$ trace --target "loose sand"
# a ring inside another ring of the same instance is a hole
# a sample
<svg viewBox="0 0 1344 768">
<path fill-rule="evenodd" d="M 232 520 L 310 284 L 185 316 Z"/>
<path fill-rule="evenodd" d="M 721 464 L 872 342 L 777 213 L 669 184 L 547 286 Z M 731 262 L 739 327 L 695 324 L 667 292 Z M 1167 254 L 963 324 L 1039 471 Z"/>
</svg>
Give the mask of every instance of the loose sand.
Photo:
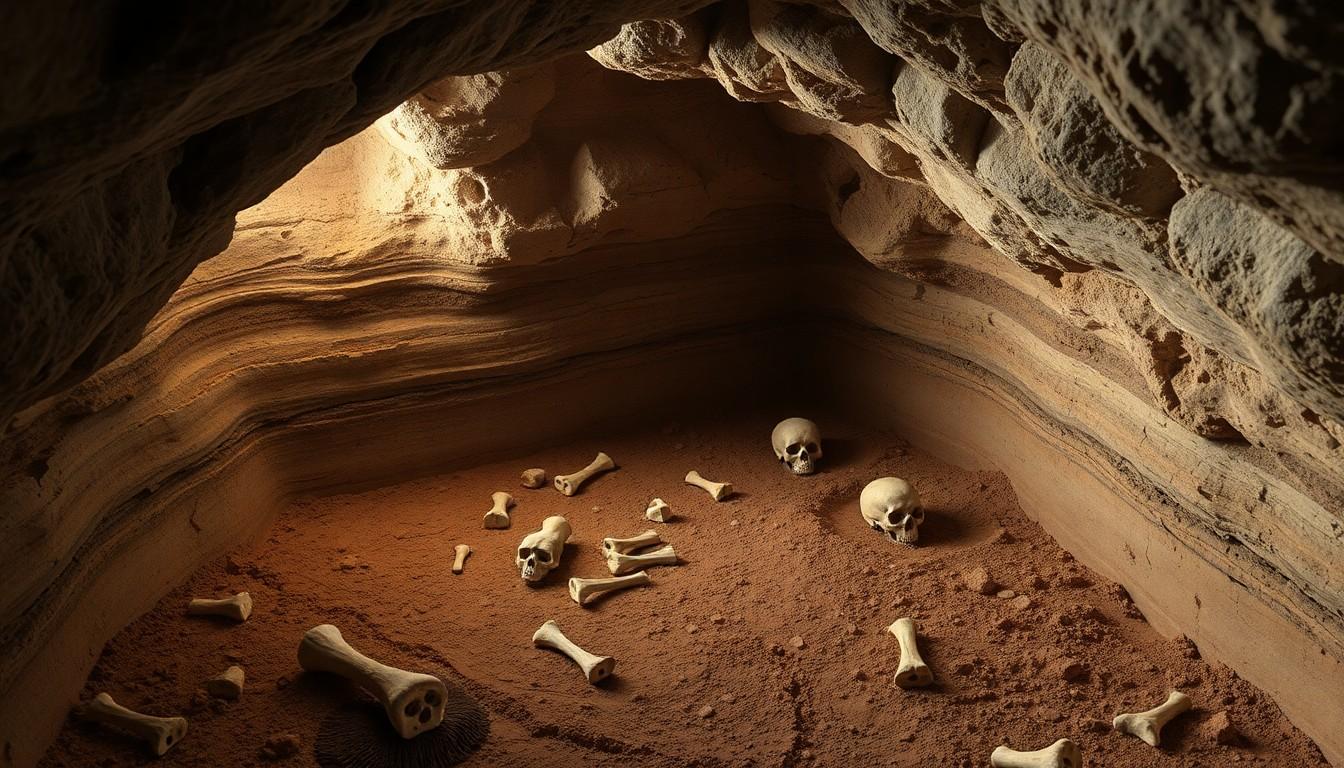
<svg viewBox="0 0 1344 768">
<path fill-rule="evenodd" d="M 1325 766 L 1323 758 L 1263 694 L 1222 666 L 1201 660 L 1192 645 L 1159 637 L 1120 590 L 1075 562 L 1021 512 L 1003 475 L 961 471 L 905 447 L 896 436 L 825 420 L 823 472 L 800 479 L 781 469 L 768 447 L 773 418 L 744 418 L 732 423 L 665 428 L 578 443 L 355 496 L 311 500 L 295 505 L 262 540 L 208 567 L 109 642 L 84 695 L 105 691 L 134 709 L 189 717 L 190 733 L 158 766 L 314 765 L 312 746 L 321 719 L 348 698 L 344 686 L 298 669 L 294 654 L 304 629 L 334 622 L 355 647 L 390 664 L 442 675 L 477 696 L 492 716 L 491 736 L 468 766 L 985 766 L 996 744 L 1036 750 L 1066 735 L 1081 744 L 1087 766 Z M 581 609 L 566 594 L 569 576 L 608 576 L 599 550 L 602 537 L 632 535 L 652 526 L 677 548 L 682 565 L 650 569 L 653 586 L 626 590 Z M 863 525 L 856 502 L 865 481 L 887 474 L 905 477 L 919 489 L 929 513 L 918 548 L 895 545 Z M 43 766 L 127 765 L 150 762 L 131 741 L 73 722 L 46 756 Z M 566 515 L 575 530 L 560 566 L 539 589 L 521 583 L 512 558 L 519 540 L 553 513 Z M 1113 714 L 1156 706 L 1173 686 L 1191 695 L 1197 708 L 1168 725 L 1160 750 L 1108 729 Z M 531 647 L 532 631 L 552 617 L 577 644 L 618 659 L 615 678 L 593 688 L 563 656 Z M 929 689 L 904 692 L 891 684 L 899 651 L 885 627 L 902 615 L 918 620 L 921 648 L 937 679 Z M 621 466 L 572 497 L 519 486 L 521 469 L 544 466 L 552 476 L 584 467 L 602 449 Z M 256 606 L 250 621 L 237 625 L 184 616 L 188 597 L 226 595 L 250 590 Z M 247 688 L 237 702 L 211 701 L 201 683 L 232 664 L 246 667 Z M 480 520 L 497 489 L 517 498 L 511 530 L 483 531 Z M 681 480 L 689 468 L 734 484 L 738 495 L 720 504 Z M 1212 730 L 1223 712 L 1250 740 L 1241 746 L 1219 745 Z M 641 514 L 653 495 L 667 500 L 677 517 L 669 524 L 648 523 Z M 964 586 L 977 566 L 1011 593 L 983 595 Z M 473 546 L 463 575 L 450 574 L 454 544 Z"/>
</svg>

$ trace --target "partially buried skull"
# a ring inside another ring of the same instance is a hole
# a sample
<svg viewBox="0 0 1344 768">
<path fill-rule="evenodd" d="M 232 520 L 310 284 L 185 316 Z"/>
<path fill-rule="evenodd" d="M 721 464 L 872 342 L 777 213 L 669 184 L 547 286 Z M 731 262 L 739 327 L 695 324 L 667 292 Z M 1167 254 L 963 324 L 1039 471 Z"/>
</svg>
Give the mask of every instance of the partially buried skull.
<svg viewBox="0 0 1344 768">
<path fill-rule="evenodd" d="M 550 516 L 543 521 L 542 529 L 525 536 L 517 549 L 516 564 L 524 581 L 530 583 L 540 582 L 557 566 L 563 553 L 565 544 L 571 533 L 571 527 L 565 518 L 560 516 Z"/>
<path fill-rule="evenodd" d="M 773 449 L 779 461 L 787 466 L 795 475 L 809 475 L 815 471 L 816 463 L 822 456 L 820 431 L 814 422 L 801 418 L 789 418 L 778 423 L 772 432 L 771 439 Z"/>
<path fill-rule="evenodd" d="M 914 545 L 919 539 L 919 527 L 925 519 L 925 513 L 919 495 L 907 481 L 894 477 L 883 477 L 870 482 L 863 490 L 860 497 L 860 507 L 863 518 L 873 529 L 886 534 L 891 541 L 908 545 Z"/>
</svg>

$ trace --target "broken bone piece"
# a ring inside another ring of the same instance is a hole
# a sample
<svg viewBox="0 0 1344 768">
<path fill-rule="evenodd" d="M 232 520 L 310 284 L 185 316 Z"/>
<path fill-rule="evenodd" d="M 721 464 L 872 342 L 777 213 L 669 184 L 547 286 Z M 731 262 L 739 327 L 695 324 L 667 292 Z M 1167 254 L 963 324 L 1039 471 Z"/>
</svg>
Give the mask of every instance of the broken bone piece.
<svg viewBox="0 0 1344 768">
<path fill-rule="evenodd" d="M 204 688 L 209 695 L 215 698 L 230 700 L 235 700 L 239 698 L 244 688 L 245 678 L 244 670 L 239 666 L 233 665 L 215 677 L 208 680 L 204 683 Z"/>
<path fill-rule="evenodd" d="M 870 527 L 887 535 L 892 542 L 913 546 L 919 539 L 919 527 L 925 519 L 925 512 L 919 495 L 907 481 L 894 477 L 883 477 L 872 481 L 865 486 L 860 495 L 860 508 L 862 516 Z"/>
<path fill-rule="evenodd" d="M 229 598 L 219 599 L 207 599 L 197 598 L 190 601 L 187 610 L 188 615 L 205 615 L 226 617 L 235 621 L 240 622 L 246 621 L 252 612 L 253 604 L 249 592 L 241 592 Z"/>
<path fill-rule="evenodd" d="M 672 545 L 667 545 L 659 549 L 648 553 L 631 555 L 614 552 L 609 553 L 606 558 L 609 570 L 614 575 L 622 575 L 651 566 L 666 565 L 675 565 L 679 562 Z"/>
<path fill-rule="evenodd" d="M 567 475 L 557 475 L 554 480 L 554 487 L 565 496 L 572 496 L 579 492 L 580 488 L 593 477 L 616 468 L 614 461 L 605 452 L 599 452 L 594 460 L 583 469 L 575 473 Z"/>
<path fill-rule="evenodd" d="M 810 475 L 815 471 L 816 463 L 822 456 L 820 431 L 814 422 L 801 418 L 789 418 L 778 423 L 771 434 L 772 447 L 778 460 L 789 468 L 791 472 L 797 475 Z"/>
<path fill-rule="evenodd" d="M 896 685 L 904 689 L 926 686 L 933 682 L 933 675 L 919 653 L 917 645 L 915 623 L 912 618 L 905 617 L 897 619 L 887 630 L 896 637 L 900 648 L 900 657 L 897 671 L 894 676 L 893 681 Z"/>
<path fill-rule="evenodd" d="M 125 733 L 145 743 L 156 756 L 162 756 L 185 736 L 188 726 L 187 719 L 180 717 L 159 717 L 141 714 L 121 706 L 107 693 L 99 693 L 92 699 L 77 706 L 75 712 L 79 719 L 115 729 Z"/>
<path fill-rule="evenodd" d="M 614 671 L 615 659 L 609 656 L 598 656 L 588 652 L 572 642 L 563 634 L 554 620 L 547 620 L 533 635 L 534 646 L 551 648 L 562 653 L 580 667 L 589 683 L 596 684 L 610 676 Z"/>
<path fill-rule="evenodd" d="M 692 470 L 685 477 L 684 482 L 698 487 L 708 492 L 716 502 L 721 501 L 734 493 L 733 486 L 729 483 L 720 483 L 706 480 L 698 471 Z"/>
<path fill-rule="evenodd" d="M 644 514 L 645 519 L 652 521 L 663 523 L 670 521 L 672 517 L 671 507 L 665 501 L 660 498 L 654 498 L 649 503 Z"/>
<path fill-rule="evenodd" d="M 484 516 L 483 524 L 485 529 L 508 529 L 511 525 L 511 519 L 509 511 L 515 504 L 513 497 L 506 492 L 498 491 L 491 494 L 493 506 Z"/>
<path fill-rule="evenodd" d="M 637 550 L 663 543 L 659 533 L 651 528 L 629 538 L 603 538 L 602 545 L 604 556 L 614 553 L 623 554 L 628 554 Z"/>
<path fill-rule="evenodd" d="M 581 606 L 585 605 L 590 599 L 602 594 L 637 586 L 644 586 L 652 583 L 651 578 L 643 570 L 628 575 L 609 578 L 586 579 L 580 578 L 571 578 L 568 583 L 569 593 L 572 599 Z"/>
<path fill-rule="evenodd" d="M 1161 733 L 1165 725 L 1177 716 L 1191 708 L 1193 703 L 1190 697 L 1178 691 L 1172 691 L 1162 705 L 1144 712 L 1136 713 L 1122 713 L 1113 719 L 1113 729 L 1137 737 L 1149 745 L 1155 747 L 1159 746 Z"/>
<path fill-rule="evenodd" d="M 535 583 L 541 581 L 557 566 L 563 554 L 565 543 L 571 534 L 571 528 L 566 518 L 559 516 L 550 516 L 543 521 L 541 530 L 528 534 L 519 545 L 516 557 L 516 565 L 524 582 Z"/>
<path fill-rule="evenodd" d="M 463 571 L 465 560 L 471 554 L 472 550 L 470 546 L 465 544 L 460 544 L 455 546 L 455 557 L 452 566 L 452 573 L 460 575 Z"/>
<path fill-rule="evenodd" d="M 358 652 L 346 642 L 338 628 L 328 623 L 309 629 L 302 638 L 298 652 L 298 660 L 303 669 L 314 672 L 328 672 L 345 678 L 380 701 L 393 727 L 402 738 L 409 739 L 437 727 L 443 719 L 447 692 L 446 686 L 435 676 L 411 672 L 380 663 Z"/>
<path fill-rule="evenodd" d="M 531 468 L 524 470 L 521 474 L 521 483 L 523 487 L 530 489 L 538 489 L 544 487 L 547 481 L 547 474 L 545 470 L 541 468 Z"/>
<path fill-rule="evenodd" d="M 990 760 L 992 768 L 1081 768 L 1082 763 L 1081 750 L 1071 739 L 1064 738 L 1043 749 L 1029 752 L 1014 751 L 1005 745 L 998 746 L 991 754 Z"/>
</svg>

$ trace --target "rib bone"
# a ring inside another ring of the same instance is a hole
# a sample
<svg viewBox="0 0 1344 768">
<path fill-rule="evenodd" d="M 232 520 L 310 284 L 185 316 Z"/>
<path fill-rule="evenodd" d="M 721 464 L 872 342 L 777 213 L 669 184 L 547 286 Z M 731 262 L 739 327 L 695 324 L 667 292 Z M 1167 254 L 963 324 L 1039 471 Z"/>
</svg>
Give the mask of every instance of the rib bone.
<svg viewBox="0 0 1344 768">
<path fill-rule="evenodd" d="M 606 557 L 608 568 L 613 575 L 623 575 L 649 566 L 666 565 L 676 565 L 678 561 L 676 553 L 671 545 L 667 545 L 659 549 L 643 554 L 633 555 L 611 552 Z"/>
<path fill-rule="evenodd" d="M 114 728 L 146 743 L 156 756 L 161 756 L 182 739 L 187 732 L 188 721 L 181 717 L 158 717 L 141 714 L 121 706 L 107 693 L 100 693 L 91 700 L 76 707 L 76 716 L 83 720 Z"/>
<path fill-rule="evenodd" d="M 684 481 L 688 484 L 694 485 L 701 488 L 710 494 L 715 501 L 721 501 L 734 493 L 734 489 L 730 483 L 721 483 L 709 481 L 700 475 L 698 471 L 692 470 L 685 477 Z"/>
<path fill-rule="evenodd" d="M 335 626 L 324 623 L 305 632 L 298 651 L 299 664 L 306 670 L 333 673 L 345 678 L 377 698 L 382 704 L 395 730 L 406 740 L 433 729 L 442 721 L 447 692 L 443 683 L 434 676 L 406 671 L 380 663 L 359 653 L 348 644 Z"/>
<path fill-rule="evenodd" d="M 471 554 L 472 550 L 470 546 L 465 544 L 460 544 L 455 546 L 455 556 L 452 568 L 452 573 L 459 574 L 463 573 L 464 564 L 467 556 Z"/>
<path fill-rule="evenodd" d="M 1115 730 L 1135 736 L 1151 746 L 1156 747 L 1160 744 L 1161 731 L 1168 722 L 1192 707 L 1192 700 L 1186 695 L 1178 691 L 1172 691 L 1162 705 L 1144 712 L 1136 713 L 1123 713 L 1114 717 L 1113 726 Z"/>
<path fill-rule="evenodd" d="M 933 682 L 933 675 L 919 654 L 916 638 L 916 625 L 912 618 L 905 617 L 897 619 L 888 629 L 897 639 L 900 647 L 900 658 L 898 668 L 893 680 L 896 685 L 904 689 L 926 686 Z"/>
<path fill-rule="evenodd" d="M 191 599 L 186 612 L 190 615 L 210 615 L 226 617 L 239 622 L 245 621 L 250 615 L 253 607 L 252 600 L 248 592 L 240 592 L 230 598 L 220 599 Z"/>
<path fill-rule="evenodd" d="M 516 504 L 513 497 L 506 492 L 498 491 L 491 494 L 493 506 L 484 516 L 483 524 L 485 529 L 506 529 L 510 527 L 512 521 L 508 511 Z"/>
<path fill-rule="evenodd" d="M 1057 741 L 1049 747 L 1037 751 L 1021 752 L 1013 750 L 1006 746 L 999 746 L 992 752 L 990 760 L 992 768 L 1080 768 L 1082 764 L 1081 751 L 1075 743 L 1066 738 Z"/>
<path fill-rule="evenodd" d="M 597 475 L 614 469 L 616 465 L 610 457 L 603 452 L 599 452 L 594 460 L 583 469 L 575 473 L 567 475 L 557 475 L 554 479 L 554 486 L 565 496 L 574 496 L 588 480 Z"/>
<path fill-rule="evenodd" d="M 567 656 L 581 668 L 588 682 L 595 684 L 607 678 L 613 673 L 616 661 L 611 656 L 599 656 L 589 653 L 572 642 L 563 634 L 554 620 L 548 620 L 534 633 L 533 640 L 535 646 L 552 648 Z"/>
<path fill-rule="evenodd" d="M 645 512 L 645 518 L 651 521 L 660 522 L 668 522 L 672 517 L 672 512 L 670 506 L 665 501 L 660 498 L 654 498 L 649 503 Z"/>
<path fill-rule="evenodd" d="M 627 538 L 604 538 L 602 544 L 604 555 L 609 555 L 613 553 L 628 554 L 637 550 L 663 543 L 659 533 L 652 529 L 648 529 L 633 537 Z"/>
<path fill-rule="evenodd" d="M 651 579 L 644 570 L 625 576 L 592 579 L 574 578 L 569 579 L 569 594 L 574 601 L 582 606 L 590 599 L 601 594 L 636 586 L 644 586 L 652 583 Z"/>
</svg>

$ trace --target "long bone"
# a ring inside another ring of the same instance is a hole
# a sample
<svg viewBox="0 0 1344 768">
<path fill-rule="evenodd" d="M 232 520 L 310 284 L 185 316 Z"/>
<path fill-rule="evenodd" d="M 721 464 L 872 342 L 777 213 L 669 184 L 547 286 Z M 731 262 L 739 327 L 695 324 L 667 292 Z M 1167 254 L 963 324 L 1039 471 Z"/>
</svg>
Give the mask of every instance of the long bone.
<svg viewBox="0 0 1344 768">
<path fill-rule="evenodd" d="M 498 491 L 491 494 L 492 508 L 484 515 L 483 523 L 484 529 L 508 529 L 511 524 L 511 517 L 509 511 L 515 504 L 513 497 L 506 492 Z"/>
<path fill-rule="evenodd" d="M 554 620 L 547 620 L 533 635 L 534 646 L 550 648 L 559 651 L 579 666 L 588 682 L 595 684 L 609 677 L 614 671 L 616 660 L 609 656 L 598 656 L 588 652 L 572 642 L 563 634 Z"/>
<path fill-rule="evenodd" d="M 729 483 L 720 483 L 707 480 L 696 470 L 692 470 L 684 478 L 685 483 L 699 487 L 708 492 L 715 501 L 721 501 L 734 493 L 733 486 Z"/>
<path fill-rule="evenodd" d="M 586 482 L 596 475 L 612 470 L 616 467 L 614 462 L 605 452 L 599 452 L 594 460 L 587 466 L 578 472 L 566 475 L 557 475 L 554 479 L 554 486 L 565 496 L 574 496 Z"/>
<path fill-rule="evenodd" d="M 1151 746 L 1156 747 L 1160 744 L 1161 732 L 1165 725 L 1180 714 L 1190 709 L 1193 703 L 1190 697 L 1178 691 L 1172 691 L 1164 703 L 1155 708 L 1139 713 L 1123 713 L 1116 716 L 1113 721 L 1114 730 L 1135 736 Z"/>
<path fill-rule="evenodd" d="M 471 546 L 464 544 L 459 544 L 454 547 L 455 555 L 451 570 L 455 574 L 460 574 L 463 572 L 465 560 L 472 552 Z"/>
<path fill-rule="evenodd" d="M 218 599 L 204 599 L 200 598 L 192 599 L 187 608 L 188 615 L 209 615 L 225 617 L 240 622 L 245 621 L 250 615 L 254 606 L 249 592 L 240 592 L 230 598 Z"/>
<path fill-rule="evenodd" d="M 1015 751 L 1004 745 L 997 747 L 991 754 L 990 760 L 992 768 L 1081 768 L 1082 762 L 1081 749 L 1072 741 L 1064 737 L 1044 749 L 1028 752 Z"/>
<path fill-rule="evenodd" d="M 898 669 L 893 678 L 895 684 L 904 689 L 926 686 L 933 682 L 933 675 L 919 653 L 916 635 L 917 628 L 913 619 L 906 617 L 897 619 L 887 630 L 896 637 L 900 648 L 900 657 Z"/>
<path fill-rule="evenodd" d="M 612 552 L 607 555 L 606 559 L 609 570 L 613 575 L 622 575 L 651 566 L 664 565 L 675 565 L 679 562 L 673 547 L 669 544 L 651 552 L 635 555 Z"/>
<path fill-rule="evenodd" d="M 652 583 L 651 578 L 643 570 L 629 575 L 609 578 L 586 579 L 574 577 L 569 580 L 568 587 L 571 598 L 582 607 L 588 600 L 601 594 L 637 586 L 644 586 Z"/>
<path fill-rule="evenodd" d="M 122 731 L 143 742 L 158 756 L 162 756 L 185 736 L 188 726 L 187 719 L 180 717 L 158 717 L 141 714 L 121 706 L 107 693 L 99 693 L 91 700 L 77 706 L 75 713 L 78 718 Z"/>
<path fill-rule="evenodd" d="M 602 542 L 603 555 L 609 555 L 613 553 L 628 554 L 637 550 L 663 543 L 659 533 L 651 528 L 632 537 L 626 538 L 604 538 Z"/>
<path fill-rule="evenodd" d="M 431 675 L 411 672 L 382 664 L 358 652 L 347 643 L 334 625 L 323 624 L 306 631 L 298 649 L 298 661 L 305 670 L 333 673 L 347 679 L 379 700 L 394 728 L 402 738 L 409 739 L 438 726 L 443 719 L 447 690 L 439 679 Z"/>
</svg>

